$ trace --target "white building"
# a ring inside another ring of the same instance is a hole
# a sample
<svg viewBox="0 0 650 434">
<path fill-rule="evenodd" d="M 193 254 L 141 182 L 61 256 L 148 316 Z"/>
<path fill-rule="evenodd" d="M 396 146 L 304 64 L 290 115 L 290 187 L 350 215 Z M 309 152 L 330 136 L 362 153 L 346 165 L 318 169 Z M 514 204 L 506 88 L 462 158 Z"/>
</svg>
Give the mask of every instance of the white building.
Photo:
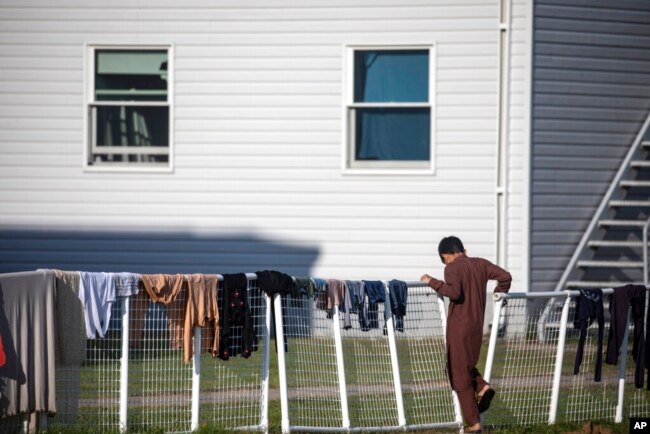
<svg viewBox="0 0 650 434">
<path fill-rule="evenodd" d="M 601 1 L 544 2 L 527 0 L 232 0 L 82 1 L 2 0 L 0 10 L 0 272 L 47 267 L 99 271 L 230 273 L 274 269 L 292 274 L 347 279 L 418 279 L 422 273 L 443 274 L 436 246 L 441 237 L 454 234 L 462 238 L 470 255 L 483 256 L 509 269 L 514 277 L 513 290 L 547 289 L 557 282 L 611 179 L 594 184 L 593 200 L 581 203 L 585 188 L 562 199 L 584 207 L 568 230 L 554 231 L 557 249 L 545 250 L 546 233 L 564 222 L 561 209 L 544 214 L 548 190 L 573 191 L 563 176 L 544 180 L 534 174 L 553 170 L 536 158 L 539 133 L 550 124 L 535 117 L 538 112 L 570 119 L 566 108 L 542 103 L 549 86 L 568 96 L 577 93 L 552 81 L 580 83 L 580 78 L 551 73 L 555 66 L 544 64 L 545 56 L 555 59 L 558 71 L 579 71 L 557 65 L 572 60 L 571 46 L 585 59 L 598 57 L 599 38 L 582 36 L 598 33 L 593 24 L 608 19 L 636 30 L 631 47 L 622 42 L 619 56 L 632 56 L 646 70 L 628 71 L 637 80 L 620 92 L 636 92 L 637 107 L 627 109 L 625 140 L 601 160 L 613 175 L 650 108 L 649 39 L 647 1 L 626 1 L 616 5 L 628 14 L 616 15 Z M 593 125 L 604 125 L 613 119 L 605 114 L 606 99 L 620 102 L 622 94 L 602 95 Z M 552 164 L 571 168 L 571 154 L 558 153 Z M 586 62 L 582 80 L 603 70 Z M 567 132 L 580 122 L 568 121 L 556 133 Z M 572 180 L 585 185 L 584 173 Z M 601 90 L 612 79 L 603 76 Z"/>
</svg>

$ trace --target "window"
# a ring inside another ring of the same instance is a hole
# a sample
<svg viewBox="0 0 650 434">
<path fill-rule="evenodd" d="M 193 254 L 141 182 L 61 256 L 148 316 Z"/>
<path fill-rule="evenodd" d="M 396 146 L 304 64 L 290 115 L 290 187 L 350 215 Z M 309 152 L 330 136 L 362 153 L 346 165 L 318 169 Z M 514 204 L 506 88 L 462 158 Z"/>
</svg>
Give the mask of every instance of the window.
<svg viewBox="0 0 650 434">
<path fill-rule="evenodd" d="M 87 115 L 88 123 L 87 146 L 87 166 L 92 167 L 133 167 L 170 168 L 170 122 L 169 47 L 142 48 L 126 47 L 89 47 L 89 65 Z"/>
<path fill-rule="evenodd" d="M 346 145 L 344 170 L 351 172 L 368 173 L 376 169 L 380 172 L 393 173 L 433 173 L 432 94 L 432 74 L 433 46 L 420 47 L 349 47 L 347 52 L 348 78 L 345 121 L 346 127 Z"/>
</svg>

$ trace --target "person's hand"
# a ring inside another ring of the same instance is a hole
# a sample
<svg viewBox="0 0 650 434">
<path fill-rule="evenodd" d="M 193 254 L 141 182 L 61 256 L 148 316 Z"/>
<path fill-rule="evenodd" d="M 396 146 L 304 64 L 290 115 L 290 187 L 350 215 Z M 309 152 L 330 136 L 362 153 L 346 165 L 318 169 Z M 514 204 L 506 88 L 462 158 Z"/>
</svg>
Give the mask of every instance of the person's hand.
<svg viewBox="0 0 650 434">
<path fill-rule="evenodd" d="M 425 283 L 428 284 L 432 279 L 432 277 L 431 276 L 427 274 L 423 274 L 420 278 L 420 281 Z"/>
</svg>

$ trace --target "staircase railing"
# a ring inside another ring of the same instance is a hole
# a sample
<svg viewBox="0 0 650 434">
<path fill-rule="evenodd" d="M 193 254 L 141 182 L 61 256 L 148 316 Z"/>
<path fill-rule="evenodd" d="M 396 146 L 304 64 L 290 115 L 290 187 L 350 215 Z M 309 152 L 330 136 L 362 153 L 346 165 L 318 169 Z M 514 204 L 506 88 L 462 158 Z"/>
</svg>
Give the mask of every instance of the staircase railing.
<svg viewBox="0 0 650 434">
<path fill-rule="evenodd" d="M 577 263 L 600 220 L 607 211 L 609 202 L 614 194 L 618 189 L 619 184 L 624 175 L 629 169 L 630 163 L 641 146 L 642 142 L 650 121 L 650 112 L 646 118 L 625 158 L 619 168 L 607 191 L 592 218 L 571 258 L 555 288 L 555 291 L 560 291 L 566 289 L 566 284 L 571 273 L 575 268 Z M 648 278 L 647 265 L 647 259 L 645 262 L 646 269 L 644 269 L 646 287 Z"/>
<path fill-rule="evenodd" d="M 650 226 L 650 217 L 647 218 L 649 219 L 645 221 L 645 225 L 643 227 L 643 283 L 646 287 L 646 288 L 650 287 L 650 277 L 648 274 L 648 243 L 650 243 L 650 240 L 648 240 L 648 233 Z"/>
</svg>

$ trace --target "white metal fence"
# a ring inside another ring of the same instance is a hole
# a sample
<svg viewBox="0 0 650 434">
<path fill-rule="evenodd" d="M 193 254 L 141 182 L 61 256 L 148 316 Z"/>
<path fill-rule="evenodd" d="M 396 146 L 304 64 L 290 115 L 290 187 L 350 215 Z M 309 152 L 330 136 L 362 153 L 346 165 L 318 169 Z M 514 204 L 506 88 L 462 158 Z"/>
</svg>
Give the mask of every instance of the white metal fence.
<svg viewBox="0 0 650 434">
<path fill-rule="evenodd" d="M 57 366 L 57 415 L 50 423 L 100 430 L 160 428 L 166 432 L 189 432 L 204 424 L 217 428 L 256 431 L 274 430 L 312 432 L 386 431 L 462 427 L 461 411 L 445 377 L 445 336 L 446 310 L 444 301 L 420 282 L 409 282 L 407 315 L 397 324 L 389 303 L 378 304 L 372 327 L 362 327 L 355 313 L 348 328 L 338 307 L 328 311 L 312 296 L 295 297 L 275 295 L 273 301 L 256 287 L 255 275 L 249 275 L 249 302 L 254 313 L 258 347 L 250 358 L 233 357 L 226 361 L 212 358 L 209 354 L 196 352 L 191 364 L 185 364 L 167 322 L 173 313 L 147 300 L 125 299 L 115 305 L 107 337 L 87 341 L 86 358 L 79 366 Z M 629 356 L 621 357 L 618 366 L 603 365 L 602 381 L 594 382 L 595 326 L 589 327 L 580 374 L 572 375 L 578 336 L 572 325 L 577 290 L 554 293 L 525 293 L 497 294 L 494 306 L 494 326 L 483 350 L 486 356 L 484 374 L 498 392 L 482 423 L 488 426 L 521 426 L 559 421 L 612 420 L 619 422 L 625 417 L 650 417 L 650 391 L 634 388 L 634 365 Z M 272 304 L 275 311 L 275 342 L 271 340 Z M 194 341 L 201 342 L 201 329 L 196 328 Z M 631 342 L 624 344 L 626 354 L 631 353 Z M 551 302 L 546 315 L 540 312 Z"/>
</svg>

